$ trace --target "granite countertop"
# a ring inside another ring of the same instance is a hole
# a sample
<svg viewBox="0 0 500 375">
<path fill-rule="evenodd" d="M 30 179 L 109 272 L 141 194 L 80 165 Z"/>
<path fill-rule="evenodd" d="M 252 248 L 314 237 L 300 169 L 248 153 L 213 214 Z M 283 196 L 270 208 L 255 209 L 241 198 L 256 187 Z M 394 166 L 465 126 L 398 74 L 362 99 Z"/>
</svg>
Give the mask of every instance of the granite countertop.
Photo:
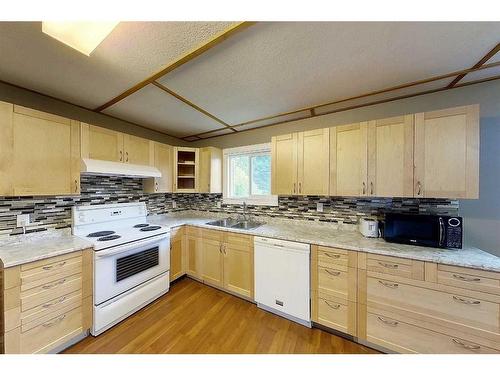
<svg viewBox="0 0 500 375">
<path fill-rule="evenodd" d="M 216 227 L 208 225 L 207 222 L 229 216 L 227 214 L 193 211 L 182 211 L 163 215 L 149 216 L 147 221 L 172 228 L 187 224 L 199 227 L 293 241 L 346 249 L 391 256 L 500 272 L 500 258 L 479 249 L 469 247 L 458 250 L 451 250 L 389 243 L 381 239 L 364 238 L 357 230 L 355 225 L 338 224 L 276 218 L 255 218 L 259 221 L 265 222 L 262 226 L 249 230 Z M 72 235 L 70 229 L 60 229 L 23 235 L 0 237 L 0 259 L 6 268 L 91 247 L 90 243 Z"/>
<path fill-rule="evenodd" d="M 37 232 L 23 235 L 7 236 L 0 237 L 0 260 L 5 268 L 20 265 L 72 252 L 86 249 L 92 247 L 91 243 L 72 235 L 69 228 L 63 229 L 53 229 L 41 232 Z"/>
</svg>

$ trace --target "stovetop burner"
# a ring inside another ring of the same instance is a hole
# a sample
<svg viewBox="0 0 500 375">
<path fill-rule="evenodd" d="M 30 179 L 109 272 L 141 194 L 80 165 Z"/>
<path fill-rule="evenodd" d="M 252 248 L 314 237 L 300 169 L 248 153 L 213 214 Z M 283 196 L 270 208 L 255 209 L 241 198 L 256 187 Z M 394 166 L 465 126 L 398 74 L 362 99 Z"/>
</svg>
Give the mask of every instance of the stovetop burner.
<svg viewBox="0 0 500 375">
<path fill-rule="evenodd" d="M 134 228 L 142 228 L 147 227 L 150 225 L 145 223 L 144 224 L 140 224 L 134 225 Z"/>
<path fill-rule="evenodd" d="M 98 238 L 98 241 L 109 241 L 114 240 L 122 237 L 118 235 L 109 235 L 107 236 L 106 236 Z"/>
<path fill-rule="evenodd" d="M 161 229 L 161 226 L 146 226 L 148 227 L 144 227 L 139 230 L 141 231 L 152 231 L 156 230 Z"/>
<path fill-rule="evenodd" d="M 97 232 L 94 232 L 87 235 L 87 237 L 100 237 L 113 235 L 116 232 L 112 231 L 101 231 Z"/>
</svg>

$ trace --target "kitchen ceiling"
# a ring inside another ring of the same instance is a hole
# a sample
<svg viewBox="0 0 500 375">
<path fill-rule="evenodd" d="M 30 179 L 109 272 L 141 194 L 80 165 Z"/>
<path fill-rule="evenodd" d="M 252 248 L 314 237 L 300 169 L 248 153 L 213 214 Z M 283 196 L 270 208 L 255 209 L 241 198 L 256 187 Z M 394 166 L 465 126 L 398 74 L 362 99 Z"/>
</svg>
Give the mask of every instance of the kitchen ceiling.
<svg viewBox="0 0 500 375">
<path fill-rule="evenodd" d="M 94 110 L 98 108 L 103 112 L 168 134 L 193 140 L 232 133 L 236 130 L 245 130 L 279 121 L 307 116 L 316 113 L 308 110 L 270 120 L 241 125 L 259 118 L 364 94 L 368 92 L 470 68 L 499 43 L 500 23 L 472 22 L 405 22 L 259 22 L 220 39 L 207 50 L 152 82 L 148 81 L 139 89 L 115 102 L 111 100 L 202 46 L 239 24 L 227 22 L 121 22 L 88 58 L 42 33 L 40 22 L 0 22 L 0 80 L 33 90 Z M 500 66 L 467 74 L 460 83 L 500 75 Z M 454 76 L 417 87 L 402 89 L 404 94 L 447 86 L 453 81 Z M 318 110 L 319 114 L 342 107 L 335 105 Z M 497 53 L 487 63 L 500 61 Z"/>
</svg>

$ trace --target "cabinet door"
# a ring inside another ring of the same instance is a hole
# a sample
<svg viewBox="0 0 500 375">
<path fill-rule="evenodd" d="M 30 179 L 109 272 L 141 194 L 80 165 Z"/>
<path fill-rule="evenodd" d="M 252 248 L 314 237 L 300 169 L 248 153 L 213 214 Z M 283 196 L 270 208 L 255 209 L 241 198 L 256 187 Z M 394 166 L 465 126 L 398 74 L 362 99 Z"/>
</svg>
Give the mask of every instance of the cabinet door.
<svg viewBox="0 0 500 375">
<path fill-rule="evenodd" d="M 473 199 L 479 197 L 479 105 L 472 105 L 431 112 L 415 114 L 415 174 L 414 193 L 415 197 L 449 198 L 464 198 Z"/>
<path fill-rule="evenodd" d="M 12 121 L 12 130 L 13 148 L 11 170 L 14 195 L 42 195 L 75 194 L 79 193 L 79 160 L 80 150 L 79 123 L 62 117 L 33 110 L 15 105 Z"/>
<path fill-rule="evenodd" d="M 367 196 L 367 122 L 362 122 L 353 124 L 334 127 L 330 128 L 330 195 L 343 196 Z"/>
<path fill-rule="evenodd" d="M 174 147 L 174 173 L 173 177 L 174 183 L 174 192 L 181 193 L 194 193 L 198 192 L 199 186 L 199 148 L 178 147 Z"/>
<path fill-rule="evenodd" d="M 329 195 L 329 128 L 320 129 L 298 133 L 298 194 L 305 195 Z"/>
<path fill-rule="evenodd" d="M 297 194 L 297 148 L 298 136 L 296 132 L 291 134 L 283 135 L 272 137 L 272 194 L 277 195 L 288 195 Z"/>
<path fill-rule="evenodd" d="M 222 193 L 222 150 L 214 147 L 205 147 L 200 149 L 200 157 L 199 180 L 199 193 Z"/>
<path fill-rule="evenodd" d="M 187 274 L 193 277 L 201 279 L 202 277 L 202 257 L 201 240 L 199 236 L 188 235 L 186 235 L 187 271 L 186 269 Z"/>
<path fill-rule="evenodd" d="M 154 142 L 154 166 L 160 170 L 162 174 L 162 178 L 150 178 L 144 180 L 144 191 L 148 193 L 171 193 L 173 186 L 173 147 L 165 144 Z"/>
<path fill-rule="evenodd" d="M 13 182 L 11 173 L 11 169 L 13 157 L 13 104 L 4 102 L 0 102 L 0 196 L 8 196 L 13 194 Z"/>
<path fill-rule="evenodd" d="M 222 278 L 223 280 L 223 265 L 222 242 L 204 238 L 202 242 L 202 278 L 204 282 L 217 286 L 222 287 L 223 285 Z"/>
<path fill-rule="evenodd" d="M 414 115 L 407 115 L 386 119 L 376 120 L 368 122 L 368 195 L 382 197 L 413 197 L 413 150 L 414 128 Z"/>
<path fill-rule="evenodd" d="M 154 156 L 153 142 L 149 140 L 131 135 L 125 134 L 124 137 L 124 160 L 126 163 L 142 165 L 153 165 L 153 154 Z"/>
<path fill-rule="evenodd" d="M 253 298 L 254 292 L 254 276 L 253 253 L 253 238 L 250 236 L 232 234 L 227 233 L 226 241 L 223 245 L 224 261 L 224 289 L 228 290 L 232 292 L 249 298 Z"/>
<path fill-rule="evenodd" d="M 123 145 L 123 133 L 87 124 L 82 124 L 81 135 L 82 133 L 82 157 L 85 158 L 95 159 L 109 161 L 124 162 Z"/>
<path fill-rule="evenodd" d="M 170 263 L 170 282 L 178 278 L 184 274 L 184 263 L 183 259 L 184 239 L 184 228 L 177 228 L 179 229 L 174 229 L 171 233 Z"/>
</svg>

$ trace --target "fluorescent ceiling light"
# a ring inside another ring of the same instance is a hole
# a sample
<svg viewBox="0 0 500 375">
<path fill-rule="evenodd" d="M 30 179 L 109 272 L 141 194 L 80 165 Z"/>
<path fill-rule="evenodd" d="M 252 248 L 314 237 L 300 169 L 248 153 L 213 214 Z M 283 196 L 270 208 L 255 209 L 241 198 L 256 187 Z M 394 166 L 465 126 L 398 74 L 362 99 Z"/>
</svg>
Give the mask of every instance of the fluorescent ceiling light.
<svg viewBox="0 0 500 375">
<path fill-rule="evenodd" d="M 48 35 L 88 56 L 92 53 L 92 52 L 111 32 L 119 22 L 93 22 L 80 21 L 76 22 L 42 22 L 42 31 Z"/>
</svg>

